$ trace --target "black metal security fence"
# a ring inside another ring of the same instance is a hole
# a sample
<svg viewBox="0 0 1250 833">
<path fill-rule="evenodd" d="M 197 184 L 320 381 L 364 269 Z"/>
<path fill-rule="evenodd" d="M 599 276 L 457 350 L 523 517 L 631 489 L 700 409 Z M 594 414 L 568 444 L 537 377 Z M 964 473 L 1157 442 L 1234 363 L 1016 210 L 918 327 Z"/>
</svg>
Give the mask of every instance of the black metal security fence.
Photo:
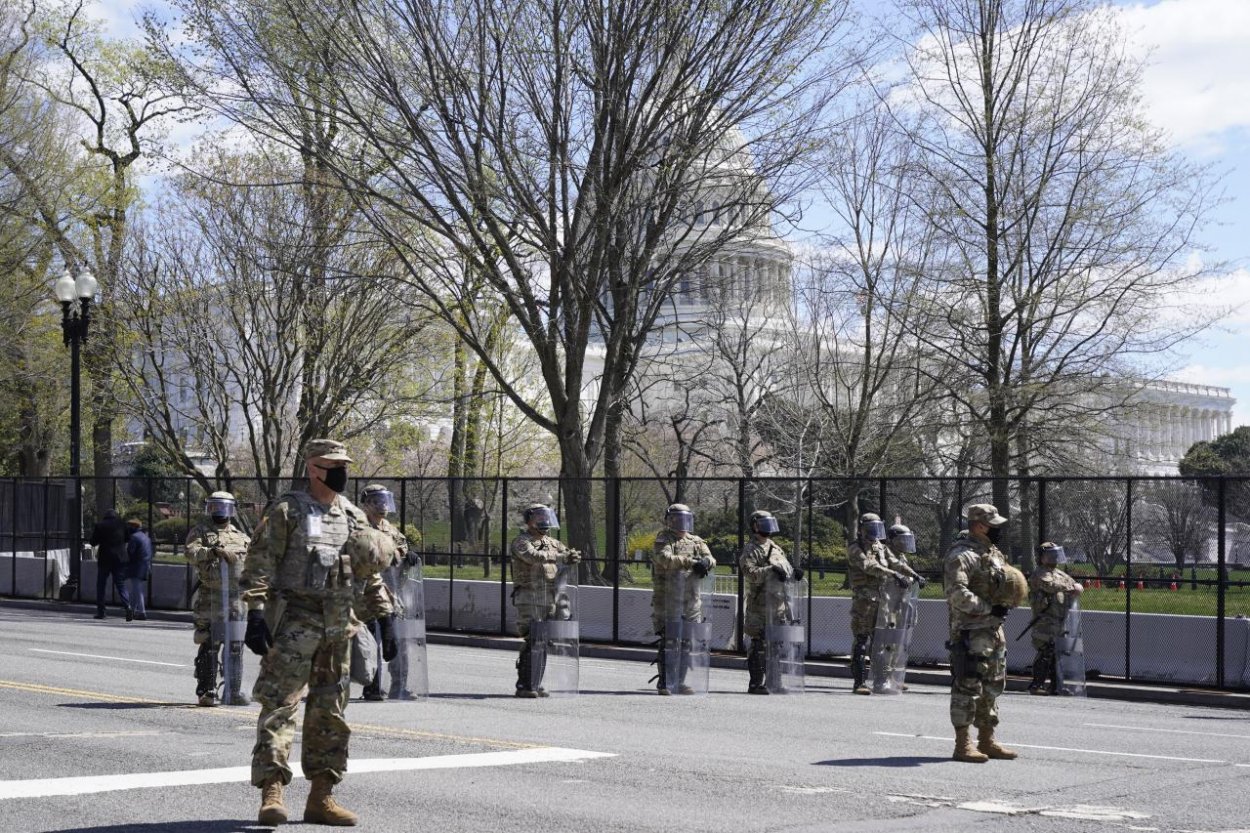
<svg viewBox="0 0 1250 833">
<path fill-rule="evenodd" d="M 912 528 L 919 546 L 912 565 L 929 578 L 911 654 L 914 664 L 945 663 L 946 611 L 941 588 L 941 558 L 961 531 L 963 511 L 972 503 L 994 503 L 1011 519 L 1002 547 L 1027 572 L 1040 541 L 1063 543 L 1071 561 L 1065 568 L 1081 581 L 1087 664 L 1093 676 L 1250 689 L 1250 478 L 1042 478 L 997 482 L 982 478 L 687 479 L 680 482 L 634 479 L 576 481 L 553 478 L 448 479 L 390 477 L 353 481 L 346 492 L 353 497 L 368 482 L 382 482 L 396 494 L 398 522 L 426 562 L 428 620 L 430 628 L 481 633 L 514 632 L 506 554 L 526 506 L 537 501 L 558 508 L 564 540 L 575 539 L 585 551 L 578 602 L 583 639 L 622 644 L 651 643 L 649 554 L 669 502 L 687 503 L 696 512 L 696 532 L 707 540 L 717 560 L 716 590 L 709 606 L 715 641 L 724 650 L 741 650 L 743 584 L 736 561 L 746 536 L 746 519 L 757 507 L 773 511 L 782 526 L 778 540 L 807 572 L 805 615 L 812 658 L 849 654 L 849 592 L 845 583 L 847 536 L 860 512 L 871 511 Z M 187 531 L 198 521 L 206 490 L 190 478 L 0 479 L 0 595 L 95 601 L 97 571 L 84 542 L 99 511 L 107 507 L 144 521 L 157 547 L 157 561 L 148 580 L 150 607 L 188 608 L 196 578 L 183 553 Z M 270 497 L 287 485 L 235 477 L 228 486 L 238 498 L 242 525 L 254 528 Z M 1034 650 L 1022 633 L 1031 616 L 1022 609 L 1008 618 L 1009 665 L 1019 671 L 1031 663 Z"/>
</svg>

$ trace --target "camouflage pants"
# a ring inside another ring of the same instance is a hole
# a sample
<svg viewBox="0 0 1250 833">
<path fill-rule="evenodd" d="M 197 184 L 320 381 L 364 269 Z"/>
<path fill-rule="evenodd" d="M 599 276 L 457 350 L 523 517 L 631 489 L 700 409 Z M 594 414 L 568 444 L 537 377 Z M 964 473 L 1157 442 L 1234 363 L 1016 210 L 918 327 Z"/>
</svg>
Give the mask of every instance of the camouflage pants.
<svg viewBox="0 0 1250 833">
<path fill-rule="evenodd" d="M 858 639 L 871 636 L 875 629 L 878 611 L 878 591 L 873 588 L 855 588 L 853 592 L 851 607 L 851 634 Z"/>
<path fill-rule="evenodd" d="M 954 677 L 951 692 L 950 713 L 952 725 L 957 728 L 969 726 L 994 726 L 998 725 L 997 699 L 1004 691 L 1006 680 L 1006 644 L 1004 630 L 1000 627 L 994 630 L 981 629 L 966 632 L 968 644 L 969 666 L 965 675 Z"/>
<path fill-rule="evenodd" d="M 259 787 L 276 775 L 287 785 L 293 777 L 287 760 L 295 733 L 295 717 L 306 685 L 308 689 L 302 733 L 301 764 L 306 779 L 324 775 L 338 783 L 346 772 L 350 731 L 344 715 L 349 695 L 350 639 L 325 639 L 325 627 L 322 614 L 288 609 L 274 636 L 274 645 L 262 660 L 253 696 L 261 705 L 252 760 L 252 784 Z"/>
</svg>

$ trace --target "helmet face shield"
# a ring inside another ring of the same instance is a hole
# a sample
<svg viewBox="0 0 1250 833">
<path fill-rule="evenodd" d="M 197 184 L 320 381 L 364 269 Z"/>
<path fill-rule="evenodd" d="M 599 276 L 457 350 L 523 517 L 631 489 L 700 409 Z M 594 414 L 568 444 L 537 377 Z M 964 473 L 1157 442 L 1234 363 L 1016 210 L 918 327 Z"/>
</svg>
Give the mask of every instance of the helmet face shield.
<svg viewBox="0 0 1250 833">
<path fill-rule="evenodd" d="M 206 514 L 212 517 L 222 517 L 231 518 L 236 516 L 236 502 L 232 499 L 214 497 L 210 497 L 205 502 L 204 508 Z"/>
<path fill-rule="evenodd" d="M 764 535 L 772 535 L 776 534 L 780 531 L 778 522 L 775 517 L 762 517 L 754 520 L 752 525 L 755 532 Z"/>
<path fill-rule="evenodd" d="M 361 504 L 384 514 L 396 512 L 396 506 L 393 493 L 389 490 L 385 489 L 373 489 L 375 490 L 365 492 L 361 497 Z"/>
<path fill-rule="evenodd" d="M 900 533 L 892 536 L 888 539 L 891 544 L 897 551 L 908 554 L 916 553 L 916 542 L 914 533 L 907 533 Z"/>
<path fill-rule="evenodd" d="M 557 516 L 553 509 L 546 507 L 532 509 L 527 513 L 526 518 L 527 523 L 533 523 L 539 530 L 559 529 L 559 524 Z"/>
<path fill-rule="evenodd" d="M 676 510 L 670 511 L 666 514 L 666 525 L 672 530 L 690 533 L 694 532 L 694 514 L 687 510 Z"/>
<path fill-rule="evenodd" d="M 1067 563 L 1066 553 L 1062 546 L 1044 547 L 1040 549 L 1040 559 L 1044 562 L 1059 564 Z"/>
<path fill-rule="evenodd" d="M 865 522 L 861 527 L 864 538 L 871 540 L 883 540 L 886 536 L 886 531 L 884 523 L 879 520 Z"/>
</svg>

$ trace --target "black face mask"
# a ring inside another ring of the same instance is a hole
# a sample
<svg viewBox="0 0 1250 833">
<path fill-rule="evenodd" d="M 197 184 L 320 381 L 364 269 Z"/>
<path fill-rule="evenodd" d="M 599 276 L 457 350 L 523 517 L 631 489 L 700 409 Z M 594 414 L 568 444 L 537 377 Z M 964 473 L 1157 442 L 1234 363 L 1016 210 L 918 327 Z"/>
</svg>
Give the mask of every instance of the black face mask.
<svg viewBox="0 0 1250 833">
<path fill-rule="evenodd" d="M 1002 528 L 1000 527 L 990 527 L 987 531 L 986 536 L 992 544 L 997 545 L 1001 536 Z"/>
<path fill-rule="evenodd" d="M 211 518 L 215 525 L 225 525 L 229 520 L 229 516 L 223 515 L 212 515 Z"/>
<path fill-rule="evenodd" d="M 336 493 L 342 493 L 346 487 L 348 479 L 348 473 L 346 467 L 336 467 L 336 468 L 325 469 L 324 482 L 327 487 Z"/>
</svg>

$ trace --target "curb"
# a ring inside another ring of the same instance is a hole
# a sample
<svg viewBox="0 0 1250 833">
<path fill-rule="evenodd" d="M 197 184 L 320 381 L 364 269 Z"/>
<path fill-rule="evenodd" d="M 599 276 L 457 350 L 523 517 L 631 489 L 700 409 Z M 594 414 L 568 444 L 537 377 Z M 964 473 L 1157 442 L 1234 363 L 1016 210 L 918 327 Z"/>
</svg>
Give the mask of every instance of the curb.
<svg viewBox="0 0 1250 833">
<path fill-rule="evenodd" d="M 1189 688 L 1099 680 L 1086 683 L 1089 698 L 1135 702 L 1250 710 L 1250 694 L 1210 689 Z M 521 641 L 518 637 L 482 634 L 429 631 L 428 643 L 516 652 Z M 654 648 L 581 643 L 580 657 L 649 663 L 656 657 Z M 87 614 L 94 613 L 94 604 L 43 600 L 2 598 L 0 609 L 57 610 Z M 849 662 L 810 660 L 805 663 L 806 675 L 825 678 L 851 679 Z M 946 686 L 950 683 L 949 671 L 941 668 L 908 668 L 907 681 L 925 685 Z M 745 657 L 727 653 L 716 653 L 711 656 L 712 667 L 746 671 Z M 148 610 L 147 620 L 192 623 L 192 613 L 187 611 Z M 1007 691 L 1025 692 L 1029 681 L 1028 677 L 1008 675 Z M 122 618 L 111 605 L 107 610 L 109 618 Z"/>
</svg>

